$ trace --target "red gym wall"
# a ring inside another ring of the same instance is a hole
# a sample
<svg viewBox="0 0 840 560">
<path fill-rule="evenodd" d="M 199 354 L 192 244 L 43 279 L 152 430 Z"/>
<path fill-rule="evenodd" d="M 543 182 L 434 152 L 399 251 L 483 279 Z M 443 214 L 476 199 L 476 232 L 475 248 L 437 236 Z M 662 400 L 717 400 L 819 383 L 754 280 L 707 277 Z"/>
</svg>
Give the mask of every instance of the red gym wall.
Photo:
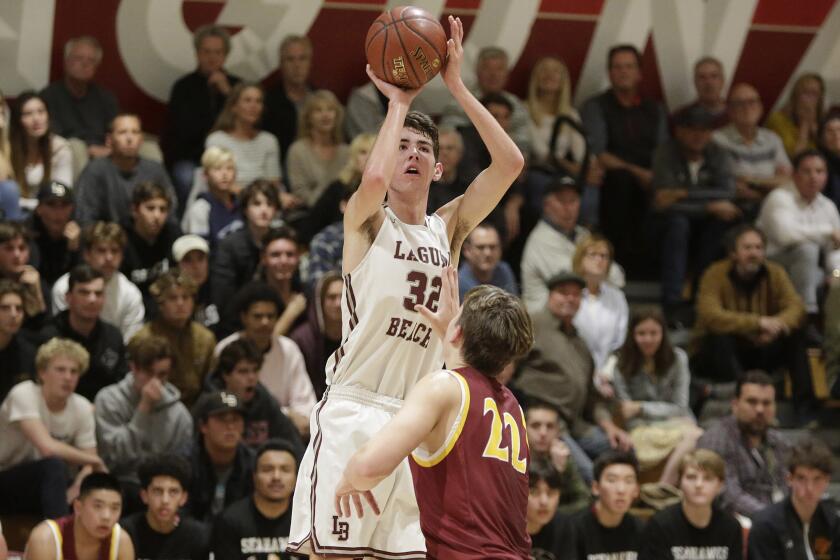
<svg viewBox="0 0 840 560">
<path fill-rule="evenodd" d="M 474 56 L 480 46 L 496 43 L 507 49 L 515 62 L 509 89 L 524 96 L 530 68 L 539 57 L 550 53 L 566 60 L 576 87 L 577 101 L 604 86 L 604 54 L 612 42 L 631 42 L 644 51 L 645 92 L 673 105 L 683 103 L 691 93 L 690 66 L 702 54 L 713 53 L 724 61 L 730 81 L 747 81 L 758 86 L 767 107 L 775 105 L 797 73 L 807 70 L 820 71 L 828 80 L 830 101 L 840 102 L 840 40 L 840 9 L 833 0 L 678 0 L 419 0 L 415 2 L 443 18 L 452 12 L 465 22 L 468 56 Z M 307 33 L 315 45 L 312 81 L 316 86 L 330 88 L 345 100 L 351 88 L 365 82 L 363 40 L 369 24 L 379 12 L 400 2 L 335 0 L 324 2 L 305 0 L 1 0 L 0 17 L 0 86 L 8 96 L 61 77 L 63 42 L 82 33 L 97 36 L 106 52 L 97 81 L 116 92 L 123 108 L 140 112 L 149 131 L 158 131 L 162 125 L 164 104 L 170 84 L 194 65 L 188 32 L 206 23 L 219 22 L 235 35 L 230 69 L 246 78 L 268 82 L 276 77 L 276 46 L 287 32 Z M 431 96 L 431 107 L 438 105 L 444 96 L 438 79 Z"/>
</svg>

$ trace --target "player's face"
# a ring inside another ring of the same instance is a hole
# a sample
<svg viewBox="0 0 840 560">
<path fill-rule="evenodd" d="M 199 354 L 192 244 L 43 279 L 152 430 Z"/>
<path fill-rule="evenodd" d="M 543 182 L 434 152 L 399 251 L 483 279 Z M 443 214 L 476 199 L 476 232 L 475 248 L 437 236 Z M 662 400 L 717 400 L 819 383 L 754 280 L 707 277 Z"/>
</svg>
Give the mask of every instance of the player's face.
<svg viewBox="0 0 840 560">
<path fill-rule="evenodd" d="M 224 40 L 220 37 L 212 36 L 207 36 L 201 42 L 196 52 L 196 56 L 198 61 L 198 68 L 201 73 L 208 75 L 214 72 L 222 69 L 227 55 L 225 48 Z"/>
<path fill-rule="evenodd" d="M 219 450 L 231 450 L 235 448 L 241 440 L 244 428 L 244 421 L 243 417 L 240 413 L 233 411 L 210 415 L 207 419 L 200 424 L 200 429 L 207 445 Z"/>
<path fill-rule="evenodd" d="M 66 399 L 70 397 L 75 390 L 81 374 L 81 370 L 77 361 L 67 356 L 57 355 L 49 361 L 44 369 L 37 372 L 41 381 L 44 395 L 46 397 L 61 399 Z"/>
<path fill-rule="evenodd" d="M 630 465 L 620 464 L 609 465 L 604 469 L 599 480 L 593 482 L 592 489 L 594 495 L 598 496 L 598 500 L 603 508 L 610 512 L 617 514 L 624 514 L 629 510 L 639 491 L 637 478 L 634 470 Z"/>
<path fill-rule="evenodd" d="M 12 336 L 20 330 L 24 319 L 23 302 L 20 296 L 14 293 L 5 293 L 0 299 L 0 333 L 6 336 Z"/>
<path fill-rule="evenodd" d="M 402 131 L 398 152 L 397 162 L 391 184 L 391 189 L 398 191 L 415 191 L 423 189 L 427 190 L 432 180 L 440 179 L 442 168 L 435 160 L 432 141 L 426 136 L 416 130 L 404 127 Z"/>
<path fill-rule="evenodd" d="M 225 386 L 225 390 L 236 395 L 240 399 L 245 402 L 250 402 L 255 395 L 259 374 L 258 364 L 247 360 L 239 360 L 229 374 L 223 375 Z"/>
<path fill-rule="evenodd" d="M 695 87 L 700 100 L 711 102 L 719 102 L 724 83 L 724 78 L 722 70 L 716 63 L 711 62 L 707 62 L 698 66 L 695 72 L 694 79 Z"/>
<path fill-rule="evenodd" d="M 646 358 L 653 358 L 661 345 L 663 337 L 663 329 L 659 322 L 651 318 L 648 318 L 638 323 L 633 330 L 633 334 L 634 340 L 641 354 Z"/>
<path fill-rule="evenodd" d="M 685 501 L 689 504 L 696 507 L 710 507 L 712 503 L 723 487 L 723 482 L 713 473 L 695 466 L 689 466 L 685 470 L 680 481 L 680 489 L 682 490 Z"/>
<path fill-rule="evenodd" d="M 23 237 L 18 236 L 0 244 L 0 271 L 8 275 L 16 276 L 21 274 L 29 261 L 30 253 L 29 247 L 26 241 Z"/>
<path fill-rule="evenodd" d="M 125 115 L 115 119 L 112 129 L 109 135 L 110 146 L 115 154 L 124 157 L 137 157 L 142 141 L 142 130 L 140 120 L 136 117 L 129 115 Z"/>
<path fill-rule="evenodd" d="M 771 385 L 761 385 L 753 383 L 747 383 L 741 386 L 741 395 L 733 400 L 733 413 L 742 431 L 749 435 L 758 436 L 763 436 L 775 417 L 775 388 Z"/>
<path fill-rule="evenodd" d="M 568 282 L 554 287 L 549 293 L 547 307 L 552 314 L 559 319 L 564 320 L 571 320 L 576 314 L 580 306 L 582 290 L 578 284 L 572 282 Z"/>
<path fill-rule="evenodd" d="M 791 496 L 796 503 L 806 506 L 816 507 L 828 488 L 831 476 L 818 469 L 804 466 L 797 466 L 792 473 L 787 474 L 787 481 L 791 490 Z"/>
<path fill-rule="evenodd" d="M 255 468 L 254 477 L 254 486 L 256 493 L 266 500 L 273 502 L 279 502 L 287 500 L 291 495 L 295 487 L 297 468 L 295 458 L 289 453 L 285 451 L 270 450 L 263 453 L 260 457 Z"/>
<path fill-rule="evenodd" d="M 532 524 L 543 526 L 550 522 L 556 513 L 560 498 L 560 490 L 549 486 L 544 480 L 538 480 L 534 486 L 529 489 L 529 494 L 527 512 L 527 521 Z"/>
<path fill-rule="evenodd" d="M 21 117 L 20 122 L 27 136 L 38 139 L 42 137 L 49 131 L 49 117 L 46 106 L 43 101 L 37 98 L 32 98 L 25 103 L 21 110 Z"/>
<path fill-rule="evenodd" d="M 230 191 L 235 182 L 236 176 L 236 167 L 231 161 L 206 170 L 205 173 L 207 181 L 209 187 L 218 191 L 226 193 Z"/>
<path fill-rule="evenodd" d="M 105 302 L 104 289 L 104 279 L 97 278 L 86 283 L 78 283 L 74 285 L 72 289 L 67 292 L 66 297 L 67 306 L 71 313 L 83 319 L 91 321 L 97 319 L 101 312 Z"/>
<path fill-rule="evenodd" d="M 180 286 L 174 286 L 169 288 L 159 302 L 160 311 L 162 319 L 167 323 L 171 325 L 181 327 L 191 320 L 194 309 L 194 296 Z"/>
<path fill-rule="evenodd" d="M 97 539 L 107 539 L 119 518 L 121 513 L 122 499 L 120 493 L 107 489 L 92 490 L 82 498 L 74 501 L 74 511 L 76 518 L 90 535 Z"/>
<path fill-rule="evenodd" d="M 185 255 L 179 263 L 179 269 L 193 280 L 197 286 L 203 285 L 207 280 L 209 273 L 209 263 L 207 254 L 200 250 L 192 250 Z"/>
<path fill-rule="evenodd" d="M 273 328 L 278 318 L 278 309 L 274 303 L 266 301 L 262 302 L 259 301 L 252 304 L 247 310 L 240 314 L 240 318 L 244 328 L 245 336 L 250 339 L 260 344 L 270 339 Z"/>
<path fill-rule="evenodd" d="M 558 414 L 552 410 L 540 408 L 533 408 L 528 411 L 526 415 L 526 426 L 528 439 L 531 450 L 538 453 L 548 453 L 550 449 L 551 444 L 560 434 Z"/>
<path fill-rule="evenodd" d="M 251 224 L 259 228 L 268 228 L 276 215 L 278 208 L 272 204 L 266 196 L 261 193 L 256 193 L 250 200 L 245 210 L 246 219 Z"/>
<path fill-rule="evenodd" d="M 334 323 L 341 321 L 341 303 L 343 282 L 339 279 L 334 279 L 326 289 L 323 304 L 323 311 L 325 320 Z"/>
<path fill-rule="evenodd" d="M 497 232 L 492 228 L 478 227 L 469 235 L 467 243 L 464 246 L 464 256 L 473 269 L 483 274 L 489 274 L 493 272 L 501 259 L 501 241 Z"/>
<path fill-rule="evenodd" d="M 149 513 L 162 525 L 173 524 L 177 517 L 179 509 L 186 503 L 187 493 L 178 480 L 169 476 L 155 476 L 148 487 L 141 490 L 141 500 L 147 505 Z"/>
<path fill-rule="evenodd" d="M 269 244 L 265 249 L 262 258 L 267 275 L 279 282 L 284 281 L 290 281 L 296 272 L 299 264 L 300 258 L 298 245 L 294 241 L 287 239 L 276 239 Z"/>
</svg>

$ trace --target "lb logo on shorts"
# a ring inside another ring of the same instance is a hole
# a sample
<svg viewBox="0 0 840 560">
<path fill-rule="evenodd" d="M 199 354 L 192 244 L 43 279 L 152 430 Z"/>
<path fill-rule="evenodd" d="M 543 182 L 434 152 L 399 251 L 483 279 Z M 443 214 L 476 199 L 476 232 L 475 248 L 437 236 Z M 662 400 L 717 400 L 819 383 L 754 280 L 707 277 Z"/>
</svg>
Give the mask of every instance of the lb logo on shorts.
<svg viewBox="0 0 840 560">
<path fill-rule="evenodd" d="M 338 535 L 338 541 L 347 541 L 349 537 L 349 522 L 339 521 L 339 516 L 333 516 L 333 526 L 332 535 Z"/>
</svg>

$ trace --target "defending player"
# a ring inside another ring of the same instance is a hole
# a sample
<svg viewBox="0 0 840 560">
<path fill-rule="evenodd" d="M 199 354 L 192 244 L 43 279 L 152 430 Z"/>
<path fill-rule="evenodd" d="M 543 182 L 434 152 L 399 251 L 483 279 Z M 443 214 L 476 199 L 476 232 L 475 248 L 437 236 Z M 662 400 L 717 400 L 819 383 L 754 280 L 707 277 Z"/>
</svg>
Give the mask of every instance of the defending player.
<svg viewBox="0 0 840 560">
<path fill-rule="evenodd" d="M 437 315 L 424 311 L 424 315 L 437 323 L 435 329 L 445 329 L 445 362 L 450 368 L 423 378 L 409 394 L 403 407 L 392 420 L 350 459 L 335 495 L 336 513 L 351 517 L 351 497 L 358 516 L 363 514 L 360 492 L 376 513 L 378 506 L 370 491 L 410 454 L 421 525 L 430 559 L 524 559 L 530 557 L 530 538 L 526 530 L 526 514 L 529 491 L 527 469 L 529 457 L 523 413 L 512 393 L 495 379 L 505 365 L 525 354 L 533 343 L 531 322 L 520 300 L 499 288 L 484 285 L 474 288 L 467 295 L 459 314 L 449 321 L 458 306 L 457 279 L 453 270 L 447 271 L 446 294 Z"/>
<path fill-rule="evenodd" d="M 33 529 L 26 546 L 25 558 L 31 560 L 134 560 L 135 554 L 132 542 L 128 534 L 122 531 L 118 522 L 122 507 L 121 491 L 119 481 L 111 474 L 95 472 L 82 479 L 79 496 L 74 500 L 73 506 L 74 514 L 57 519 L 43 521 Z"/>
<path fill-rule="evenodd" d="M 289 551 L 356 557 L 365 555 L 399 559 L 425 558 L 425 550 L 407 461 L 374 491 L 383 508 L 382 516 L 342 521 L 334 514 L 333 495 L 341 473 L 334 466 L 345 464 L 352 453 L 391 419 L 401 405 L 406 393 L 423 375 L 442 367 L 442 343 L 415 309 L 418 304 L 435 310 L 442 291 L 441 271 L 457 257 L 464 238 L 494 208 L 522 168 L 524 158 L 508 135 L 464 85 L 460 77 L 463 30 L 460 20 L 450 17 L 449 61 L 441 77 L 477 128 L 492 157 L 492 164 L 478 176 L 463 195 L 427 217 L 425 211 L 430 183 L 441 176 L 436 127 L 426 115 L 407 111 L 419 90 L 404 90 L 381 81 L 368 69 L 369 77 L 389 100 L 388 111 L 372 150 L 360 186 L 349 201 L 344 216 L 343 280 L 343 342 L 327 363 L 328 391 L 312 413 L 310 445 L 303 458 L 294 495 Z"/>
</svg>

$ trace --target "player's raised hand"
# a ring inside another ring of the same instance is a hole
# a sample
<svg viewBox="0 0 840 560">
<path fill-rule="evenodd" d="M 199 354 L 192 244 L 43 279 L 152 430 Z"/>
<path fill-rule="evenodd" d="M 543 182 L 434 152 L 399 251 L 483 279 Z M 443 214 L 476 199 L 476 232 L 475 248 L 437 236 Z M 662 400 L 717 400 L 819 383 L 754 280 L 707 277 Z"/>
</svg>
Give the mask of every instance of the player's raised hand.
<svg viewBox="0 0 840 560">
<path fill-rule="evenodd" d="M 425 306 L 416 305 L 414 309 L 422 315 L 430 324 L 436 335 L 444 339 L 449 325 L 458 313 L 460 308 L 458 284 L 458 275 L 456 269 L 451 266 L 446 266 L 441 277 L 442 283 L 439 300 L 437 303 L 437 310 L 432 310 Z"/>
<path fill-rule="evenodd" d="M 460 19 L 451 15 L 448 17 L 450 25 L 450 38 L 447 42 L 447 61 L 442 73 L 442 78 L 449 89 L 451 89 L 453 85 L 461 81 L 461 66 L 464 52 L 462 43 L 464 34 L 463 29 L 463 25 Z"/>
<path fill-rule="evenodd" d="M 377 501 L 370 490 L 359 492 L 352 487 L 347 479 L 343 476 L 336 489 L 335 498 L 335 511 L 338 516 L 343 517 L 352 517 L 351 501 L 358 517 L 361 518 L 364 516 L 364 510 L 362 502 L 363 497 L 375 515 L 380 515 L 380 510 Z"/>
<path fill-rule="evenodd" d="M 401 102 L 410 105 L 414 98 L 418 95 L 422 88 L 410 89 L 404 89 L 384 81 L 376 76 L 369 64 L 366 67 L 367 75 L 381 93 L 386 96 L 389 100 L 396 102 Z"/>
</svg>

